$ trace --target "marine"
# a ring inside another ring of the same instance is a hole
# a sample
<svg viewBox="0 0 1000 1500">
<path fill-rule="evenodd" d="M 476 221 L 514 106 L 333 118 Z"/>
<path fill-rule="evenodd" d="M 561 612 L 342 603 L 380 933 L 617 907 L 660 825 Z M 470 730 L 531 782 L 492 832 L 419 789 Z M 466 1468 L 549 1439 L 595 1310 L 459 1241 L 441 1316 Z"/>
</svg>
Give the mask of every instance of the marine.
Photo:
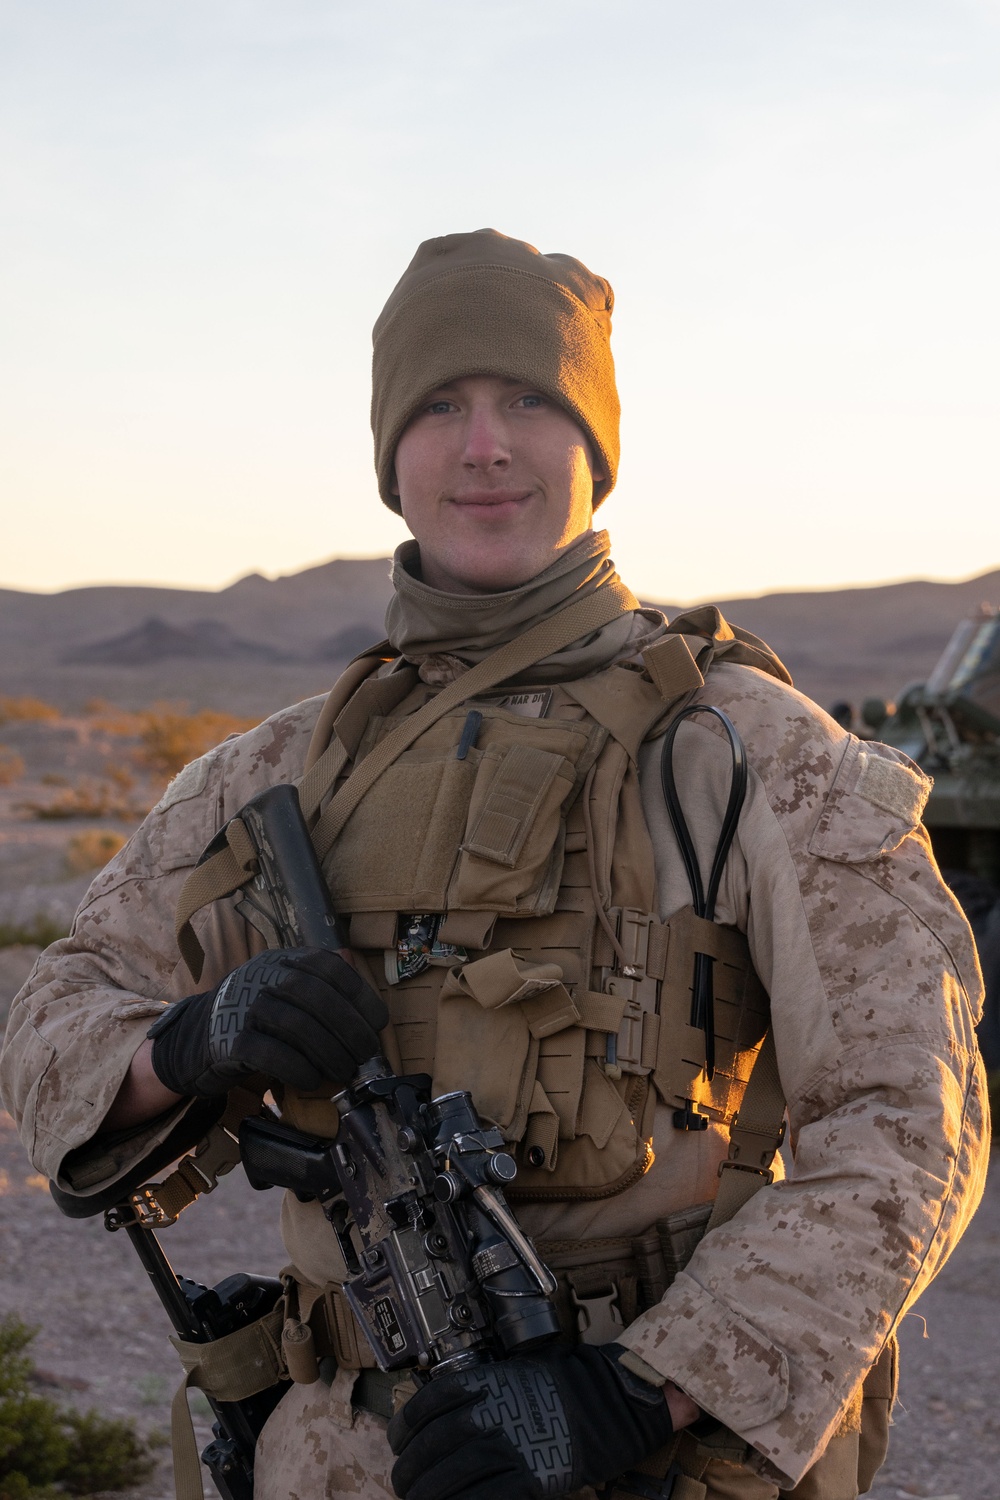
<svg viewBox="0 0 1000 1500">
<path fill-rule="evenodd" d="M 969 927 L 938 874 L 920 818 L 930 783 L 898 750 L 856 739 L 798 692 L 768 646 L 707 607 L 669 622 L 628 591 L 592 518 L 617 478 L 619 408 L 610 343 L 613 291 L 580 262 L 483 229 L 423 243 L 375 323 L 372 414 L 379 493 L 413 535 L 395 554 L 386 639 L 356 659 L 328 697 L 294 705 L 188 766 L 88 892 L 69 937 L 48 950 L 14 1004 L 0 1070 L 3 1095 L 35 1164 L 66 1193 L 97 1194 L 132 1171 L 199 1101 L 263 1075 L 291 1123 L 333 1136 L 332 1094 L 380 1044 L 398 1066 L 432 1073 L 436 1091 L 467 1087 L 519 1160 L 511 1201 L 559 1281 L 560 1345 L 426 1385 L 380 1377 L 339 1292 L 347 1269 L 318 1206 L 288 1197 L 281 1212 L 294 1314 L 311 1325 L 322 1360 L 283 1398 L 259 1437 L 255 1496 L 428 1500 L 645 1494 L 683 1500 L 772 1500 L 779 1493 L 848 1500 L 867 1489 L 883 1457 L 895 1384 L 895 1328 L 954 1247 L 982 1195 L 989 1128 L 975 1033 L 982 985 Z M 336 908 L 349 923 L 353 961 L 309 950 L 268 954 L 235 895 L 194 900 L 191 873 L 213 834 L 257 792 L 280 781 L 297 784 Z M 220 992 L 233 1023 L 219 1040 Z"/>
</svg>

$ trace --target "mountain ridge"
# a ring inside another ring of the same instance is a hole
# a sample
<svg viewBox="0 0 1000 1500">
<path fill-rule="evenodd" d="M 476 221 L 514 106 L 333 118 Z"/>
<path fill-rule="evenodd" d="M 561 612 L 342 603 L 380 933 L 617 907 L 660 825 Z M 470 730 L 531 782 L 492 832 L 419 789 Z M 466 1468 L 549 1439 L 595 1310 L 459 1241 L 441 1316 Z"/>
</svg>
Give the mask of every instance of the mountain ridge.
<svg viewBox="0 0 1000 1500">
<path fill-rule="evenodd" d="M 328 560 L 271 580 L 251 573 L 219 590 L 172 589 L 154 585 L 92 585 L 47 594 L 0 588 L 0 694 L 30 693 L 70 709 L 95 696 L 136 707 L 162 697 L 244 713 L 265 713 L 330 686 L 338 667 L 365 644 L 382 638 L 384 610 L 391 594 L 390 558 Z M 725 617 L 763 637 L 788 666 L 798 687 L 825 706 L 841 697 L 853 702 L 872 693 L 892 698 L 911 680 L 927 677 L 958 619 L 985 603 L 1000 606 L 1000 568 L 954 584 L 922 580 L 828 590 L 786 591 L 716 600 Z M 686 606 L 649 600 L 672 618 Z M 171 657 L 167 648 L 174 638 L 185 651 Z M 151 647 L 143 656 L 143 628 Z M 152 618 L 162 629 L 147 630 Z M 198 650 L 200 629 L 206 650 Z"/>
</svg>

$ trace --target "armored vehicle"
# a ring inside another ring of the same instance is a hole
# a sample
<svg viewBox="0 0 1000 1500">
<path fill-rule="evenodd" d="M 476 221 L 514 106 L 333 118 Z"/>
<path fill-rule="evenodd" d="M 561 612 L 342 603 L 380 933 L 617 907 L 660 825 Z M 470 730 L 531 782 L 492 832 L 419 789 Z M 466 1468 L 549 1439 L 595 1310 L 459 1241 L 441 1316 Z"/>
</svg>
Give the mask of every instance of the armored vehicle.
<svg viewBox="0 0 1000 1500">
<path fill-rule="evenodd" d="M 962 904 L 975 933 L 987 986 L 986 1008 L 980 1030 L 980 1043 L 988 1068 L 1000 1069 L 1000 611 L 984 605 L 980 612 L 961 621 L 926 682 L 907 685 L 893 711 L 877 699 L 866 700 L 861 709 L 862 731 L 902 750 L 935 779 L 923 819 L 944 876 Z"/>
</svg>

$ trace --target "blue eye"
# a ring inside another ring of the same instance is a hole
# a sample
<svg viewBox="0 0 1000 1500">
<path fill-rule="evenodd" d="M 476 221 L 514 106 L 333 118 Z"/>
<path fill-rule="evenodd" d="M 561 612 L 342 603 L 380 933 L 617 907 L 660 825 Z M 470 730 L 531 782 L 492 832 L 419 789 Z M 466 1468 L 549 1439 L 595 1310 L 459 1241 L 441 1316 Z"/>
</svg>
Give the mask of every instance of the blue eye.
<svg viewBox="0 0 1000 1500">
<path fill-rule="evenodd" d="M 519 398 L 520 404 L 532 409 L 540 408 L 546 404 L 545 398 L 536 393 L 530 393 Z"/>
<path fill-rule="evenodd" d="M 445 413 L 453 408 L 453 403 L 445 399 L 441 399 L 430 403 L 426 408 L 426 411 L 431 414 L 441 414 Z"/>
</svg>

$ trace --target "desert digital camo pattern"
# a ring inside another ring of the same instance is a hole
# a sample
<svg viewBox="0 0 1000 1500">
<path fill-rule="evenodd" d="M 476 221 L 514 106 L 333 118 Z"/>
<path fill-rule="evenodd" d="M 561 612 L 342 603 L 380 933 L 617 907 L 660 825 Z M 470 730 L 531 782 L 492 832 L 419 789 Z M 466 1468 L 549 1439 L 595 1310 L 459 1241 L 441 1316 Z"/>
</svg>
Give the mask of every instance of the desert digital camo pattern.
<svg viewBox="0 0 1000 1500">
<path fill-rule="evenodd" d="M 781 1483 L 797 1480 L 838 1426 L 860 1375 L 874 1360 L 894 1324 L 943 1263 L 979 1201 L 987 1164 L 985 1082 L 973 1031 L 981 1004 L 981 981 L 971 935 L 956 901 L 943 889 L 918 817 L 929 785 L 900 753 L 840 735 L 809 701 L 752 670 L 720 665 L 704 694 L 731 716 L 747 745 L 752 785 L 719 919 L 746 928 L 758 973 L 767 988 L 796 1159 L 791 1179 L 757 1194 L 732 1221 L 707 1237 L 657 1308 L 638 1318 L 622 1338 L 638 1355 L 739 1431 L 761 1455 L 760 1468 Z M 678 735 L 678 760 L 694 773 L 684 803 L 707 796 L 729 754 L 708 717 Z M 646 801 L 659 859 L 670 857 L 664 811 Z"/>
<path fill-rule="evenodd" d="M 670 1378 L 750 1443 L 759 1477 L 723 1465 L 708 1500 L 731 1494 L 762 1500 L 800 1478 L 838 1427 L 862 1378 L 897 1320 L 943 1263 L 979 1201 L 986 1165 L 984 1083 L 973 1031 L 982 988 L 969 928 L 937 873 L 918 819 L 927 783 L 896 751 L 855 741 L 802 696 L 759 671 L 722 662 L 700 696 L 728 712 L 746 741 L 751 768 L 749 794 L 720 894 L 718 919 L 746 930 L 757 970 L 768 989 L 795 1153 L 793 1176 L 759 1192 L 731 1223 L 710 1233 L 661 1303 L 635 1320 L 621 1339 L 653 1369 Z M 92 1139 L 153 1016 L 192 988 L 173 939 L 173 912 L 185 876 L 218 826 L 267 784 L 299 777 L 320 700 L 284 711 L 184 770 L 126 848 L 94 882 L 68 939 L 52 946 L 14 1005 L 1 1070 L 3 1092 L 37 1168 L 68 1187 L 66 1155 Z M 351 1414 L 340 1375 L 333 1385 L 293 1389 L 261 1438 L 261 1496 L 389 1496 L 379 1419 Z M 726 1147 L 724 1132 L 681 1133 L 661 1108 L 655 1127 L 656 1160 L 648 1175 L 619 1198 L 599 1202 L 526 1205 L 520 1214 L 530 1233 L 552 1239 L 634 1233 L 667 1212 L 706 1200 Z M 709 717 L 683 724 L 675 745 L 680 792 L 706 872 L 729 792 L 729 750 Z M 656 847 L 661 917 L 666 918 L 690 900 L 659 787 L 659 745 L 653 742 L 640 757 L 644 807 Z M 259 944 L 227 901 L 194 919 L 209 960 L 199 988 L 211 987 Z M 77 1191 L 104 1185 L 150 1147 L 148 1130 L 139 1146 L 114 1158 L 84 1152 L 71 1163 Z"/>
</svg>

